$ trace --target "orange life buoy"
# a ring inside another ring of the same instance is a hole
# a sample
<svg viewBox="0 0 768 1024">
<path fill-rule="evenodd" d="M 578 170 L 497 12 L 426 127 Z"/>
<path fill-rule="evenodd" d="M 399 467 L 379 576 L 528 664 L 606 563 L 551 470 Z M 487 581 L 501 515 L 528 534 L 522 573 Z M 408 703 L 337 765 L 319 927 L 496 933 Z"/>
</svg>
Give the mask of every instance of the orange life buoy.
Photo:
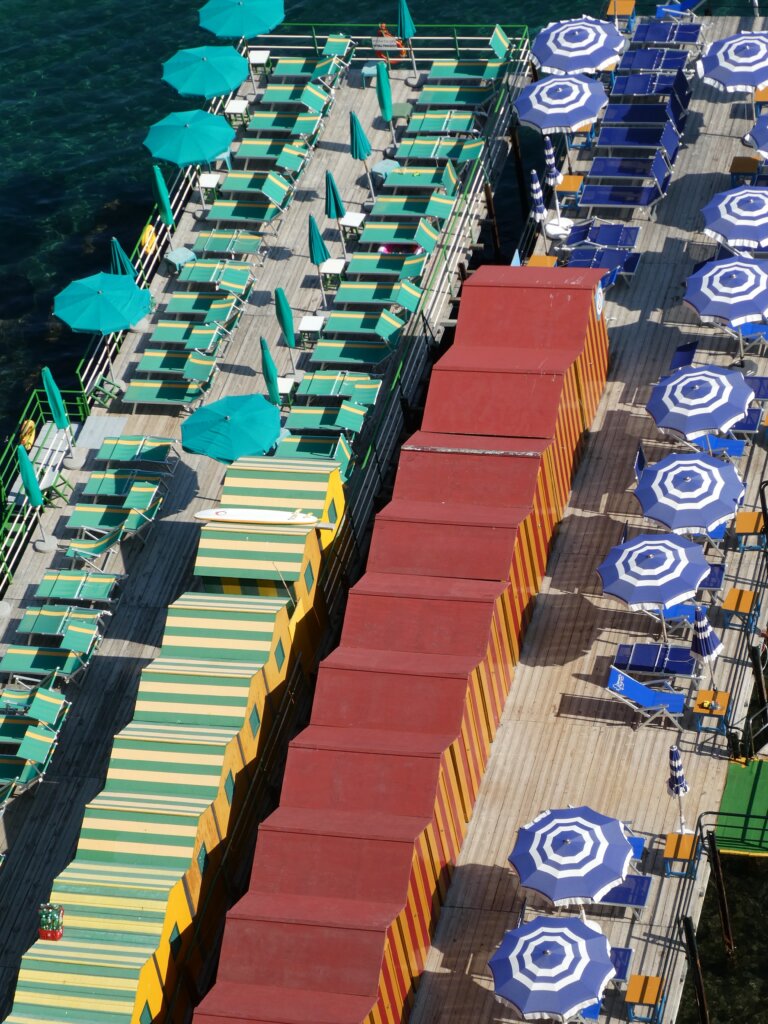
<svg viewBox="0 0 768 1024">
<path fill-rule="evenodd" d="M 387 60 L 390 65 L 394 65 L 407 56 L 408 52 L 406 45 L 402 40 L 396 37 L 389 31 L 386 23 L 379 23 L 379 39 L 388 38 L 394 40 L 393 48 L 386 51 L 375 51 L 375 56 L 380 59 Z M 399 55 L 393 56 L 395 49 Z"/>
</svg>

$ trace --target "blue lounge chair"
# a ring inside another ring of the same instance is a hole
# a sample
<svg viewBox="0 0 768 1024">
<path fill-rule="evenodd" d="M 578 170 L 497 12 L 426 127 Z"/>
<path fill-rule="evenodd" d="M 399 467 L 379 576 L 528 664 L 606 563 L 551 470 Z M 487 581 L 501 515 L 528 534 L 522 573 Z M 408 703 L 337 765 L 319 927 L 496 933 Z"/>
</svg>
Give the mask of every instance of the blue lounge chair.
<svg viewBox="0 0 768 1024">
<path fill-rule="evenodd" d="M 596 906 L 603 906 L 629 908 L 635 916 L 639 918 L 641 910 L 647 905 L 652 881 L 651 876 L 647 875 L 631 874 L 626 879 L 608 892 L 603 898 L 596 902 Z"/>
<path fill-rule="evenodd" d="M 647 210 L 649 220 L 654 208 L 666 196 L 671 178 L 671 172 L 661 181 L 654 181 L 652 185 L 598 184 L 585 186 L 579 200 L 579 206 L 591 211 L 596 208 L 611 209 Z"/>
<path fill-rule="evenodd" d="M 659 720 L 663 722 L 668 719 L 672 724 L 679 727 L 685 707 L 685 695 L 680 693 L 654 689 L 649 685 L 640 682 L 613 666 L 610 670 L 607 687 L 609 692 L 637 713 L 641 720 L 638 724 L 643 725 Z M 658 680 L 659 685 L 663 685 L 663 680 Z"/>
<path fill-rule="evenodd" d="M 587 172 L 587 183 L 613 181 L 629 184 L 639 184 L 657 177 L 663 178 L 670 169 L 662 150 L 657 150 L 653 156 L 644 158 L 628 157 L 599 156 L 595 158 Z"/>
<path fill-rule="evenodd" d="M 618 645 L 613 660 L 614 667 L 624 672 L 630 672 L 634 676 L 648 675 L 653 676 L 692 678 L 696 674 L 697 664 L 691 654 L 689 647 L 678 647 L 656 643 L 631 643 Z"/>
<path fill-rule="evenodd" d="M 682 23 L 670 21 L 652 21 L 638 25 L 632 38 L 632 45 L 649 46 L 668 46 L 680 48 L 687 45 L 696 45 L 699 41 L 702 30 L 701 24 L 695 23 Z"/>
<path fill-rule="evenodd" d="M 615 98 L 625 98 L 631 101 L 640 101 L 671 95 L 675 95 L 683 110 L 688 108 L 691 97 L 691 90 L 683 71 L 678 69 L 676 73 L 664 73 L 643 71 L 615 76 L 611 91 L 611 101 Z"/>
<path fill-rule="evenodd" d="M 683 50 L 655 48 L 629 49 L 623 55 L 617 70 L 617 74 L 631 73 L 643 71 L 648 72 L 675 72 L 684 69 L 689 59 L 689 54 Z"/>
<path fill-rule="evenodd" d="M 668 123 L 651 127 L 617 126 L 608 125 L 600 130 L 595 145 L 596 150 L 604 149 L 610 152 L 625 150 L 642 150 L 654 152 L 660 148 L 664 151 L 670 166 L 674 163 L 680 146 L 680 138 L 673 125 Z"/>
<path fill-rule="evenodd" d="M 705 0 L 679 0 L 679 2 L 657 6 L 655 12 L 656 19 L 670 19 L 674 21 L 685 19 L 693 19 L 696 11 Z"/>
<path fill-rule="evenodd" d="M 696 449 L 717 457 L 726 458 L 732 461 L 742 458 L 746 450 L 746 441 L 739 439 L 711 434 L 706 434 L 692 440 L 690 444 Z"/>
<path fill-rule="evenodd" d="M 563 248 L 574 248 L 590 246 L 602 248 L 623 249 L 633 250 L 637 243 L 640 231 L 640 227 L 633 227 L 620 223 L 601 222 L 596 218 L 591 218 L 580 223 L 574 224 L 563 244 Z"/>
<path fill-rule="evenodd" d="M 710 568 L 708 574 L 701 583 L 698 591 L 712 595 L 717 593 L 722 589 L 725 573 L 725 562 L 710 563 Z"/>
<path fill-rule="evenodd" d="M 683 636 L 687 636 L 692 628 L 695 621 L 696 604 L 692 602 L 682 602 L 662 610 L 667 635 L 676 634 Z M 658 623 L 659 619 L 658 614 L 648 612 Z"/>
<path fill-rule="evenodd" d="M 635 103 L 609 103 L 604 112 L 603 119 L 603 126 L 609 126 L 618 125 L 628 127 L 653 127 L 670 123 L 678 133 L 682 135 L 686 120 L 686 114 L 677 100 L 672 95 L 665 104 Z"/>
<path fill-rule="evenodd" d="M 613 280 L 620 276 L 626 281 L 630 280 L 635 273 L 639 264 L 641 254 L 621 249 L 616 250 L 607 248 L 593 249 L 582 248 L 574 250 L 569 254 L 567 263 L 569 267 L 596 269 L 602 269 L 613 273 Z M 606 288 L 606 282 L 603 278 L 603 287 Z"/>
<path fill-rule="evenodd" d="M 759 430 L 761 425 L 763 413 L 761 408 L 754 407 L 749 409 L 744 417 L 732 426 L 728 432 L 728 436 L 735 437 L 741 436 L 746 439 L 753 439 Z M 749 382 L 751 387 L 754 378 L 750 377 Z"/>
<path fill-rule="evenodd" d="M 675 349 L 671 358 L 667 371 L 667 376 L 675 372 L 675 371 L 692 365 L 698 348 L 698 339 L 690 342 L 682 344 Z"/>
<path fill-rule="evenodd" d="M 613 946 L 610 951 L 610 957 L 616 973 L 612 981 L 616 984 L 625 983 L 629 976 L 629 970 L 634 951 L 633 947 L 621 947 Z"/>
</svg>

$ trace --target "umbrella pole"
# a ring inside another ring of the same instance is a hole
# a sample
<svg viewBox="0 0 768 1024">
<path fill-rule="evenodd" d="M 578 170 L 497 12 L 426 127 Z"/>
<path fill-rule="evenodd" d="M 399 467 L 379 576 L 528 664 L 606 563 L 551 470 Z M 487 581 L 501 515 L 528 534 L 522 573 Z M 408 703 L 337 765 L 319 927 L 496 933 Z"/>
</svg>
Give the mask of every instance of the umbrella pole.
<svg viewBox="0 0 768 1024">
<path fill-rule="evenodd" d="M 347 252 L 345 244 L 343 228 L 341 226 L 340 220 L 337 219 L 337 223 L 339 234 L 343 255 L 346 260 L 347 257 Z"/>
<path fill-rule="evenodd" d="M 683 799 L 682 794 L 678 794 L 679 814 L 679 831 L 681 834 L 687 832 L 686 824 L 683 811 Z"/>
<path fill-rule="evenodd" d="M 739 365 L 742 366 L 744 365 L 744 349 L 743 336 L 742 331 L 740 326 L 738 329 L 739 356 Z"/>
<path fill-rule="evenodd" d="M 371 196 L 372 201 L 375 203 L 376 197 L 370 172 L 367 161 L 367 159 L 363 161 L 364 163 L 367 178 Z"/>
<path fill-rule="evenodd" d="M 197 169 L 198 187 L 200 195 L 201 204 L 204 211 L 207 211 L 207 207 L 205 199 L 204 192 L 201 182 L 201 177 L 202 171 L 199 165 Z"/>
<path fill-rule="evenodd" d="M 393 147 L 397 147 L 397 143 L 394 126 L 392 119 L 388 123 L 390 129 Z"/>
<path fill-rule="evenodd" d="M 553 189 L 554 205 L 555 203 L 556 220 L 559 227 L 561 224 L 561 214 L 559 200 L 557 194 L 556 185 Z"/>
<path fill-rule="evenodd" d="M 40 531 L 43 538 L 34 544 L 35 549 L 40 552 L 51 552 L 55 551 L 57 546 L 53 538 L 48 538 L 42 524 L 42 512 L 39 518 Z"/>
<path fill-rule="evenodd" d="M 660 607 L 661 637 L 663 644 L 668 644 L 668 637 L 666 625 L 666 621 L 664 615 L 664 610 L 662 605 Z"/>
<path fill-rule="evenodd" d="M 321 291 L 323 308 L 327 308 L 327 299 L 323 283 L 322 277 L 322 273 L 318 266 L 318 272 L 320 291 Z"/>
</svg>

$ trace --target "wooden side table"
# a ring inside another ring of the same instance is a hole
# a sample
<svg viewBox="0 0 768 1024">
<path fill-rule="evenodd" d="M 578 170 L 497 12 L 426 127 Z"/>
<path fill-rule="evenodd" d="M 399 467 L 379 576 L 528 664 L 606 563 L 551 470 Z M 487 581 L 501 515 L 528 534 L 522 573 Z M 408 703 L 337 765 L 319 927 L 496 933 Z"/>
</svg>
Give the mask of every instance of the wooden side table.
<svg viewBox="0 0 768 1024">
<path fill-rule="evenodd" d="M 561 208 L 566 209 L 576 207 L 584 186 L 584 176 L 576 174 L 565 174 L 561 182 L 556 187 L 556 191 L 561 204 Z"/>
<path fill-rule="evenodd" d="M 709 732 L 725 736 L 730 720 L 730 693 L 722 690 L 698 690 L 693 710 L 697 734 L 704 732 Z M 715 724 L 705 724 L 707 719 L 713 719 Z"/>
<path fill-rule="evenodd" d="M 549 268 L 557 266 L 557 259 L 554 255 L 534 254 L 528 260 L 526 265 L 533 267 L 545 267 Z"/>
<path fill-rule="evenodd" d="M 648 1024 L 659 1024 L 666 999 L 666 995 L 663 990 L 664 985 L 663 978 L 656 976 L 632 975 L 629 979 L 625 996 L 628 1020 L 638 1022 L 648 1022 Z"/>
<path fill-rule="evenodd" d="M 742 510 L 735 517 L 733 524 L 733 534 L 740 552 L 750 550 L 762 550 L 766 544 L 766 537 L 764 532 L 762 511 Z M 754 542 L 749 543 L 749 538 L 755 538 Z"/>
<path fill-rule="evenodd" d="M 753 184 L 758 172 L 760 165 L 760 160 L 756 157 L 735 156 L 732 161 L 729 170 L 731 181 L 731 187 L 735 187 L 746 184 Z"/>
<path fill-rule="evenodd" d="M 636 7 L 635 0 L 610 0 L 608 5 L 606 14 L 608 18 L 611 18 L 619 21 L 622 32 L 631 33 L 634 29 L 636 18 Z"/>
<path fill-rule="evenodd" d="M 700 856 L 700 844 L 698 836 L 692 833 L 676 833 L 667 834 L 663 855 L 664 871 L 666 877 L 695 878 Z M 675 865 L 682 865 L 680 868 Z"/>
<path fill-rule="evenodd" d="M 734 617 L 739 619 L 747 631 L 754 631 L 757 627 L 757 620 L 760 608 L 760 604 L 756 592 L 748 589 L 733 587 L 726 593 L 721 607 L 725 626 L 728 627 Z"/>
<path fill-rule="evenodd" d="M 758 117 L 765 112 L 765 108 L 768 103 L 768 87 L 762 87 L 754 90 L 754 104 L 756 117 Z"/>
</svg>

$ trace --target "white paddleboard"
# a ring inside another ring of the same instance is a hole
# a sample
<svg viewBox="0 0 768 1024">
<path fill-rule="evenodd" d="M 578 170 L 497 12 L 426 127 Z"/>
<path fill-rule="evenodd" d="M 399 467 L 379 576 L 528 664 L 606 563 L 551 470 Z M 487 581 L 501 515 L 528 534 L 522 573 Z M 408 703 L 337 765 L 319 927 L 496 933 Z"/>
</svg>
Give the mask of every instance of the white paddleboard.
<svg viewBox="0 0 768 1024">
<path fill-rule="evenodd" d="M 319 521 L 316 515 L 297 510 L 293 511 L 251 508 L 230 508 L 221 507 L 203 510 L 193 514 L 195 518 L 204 522 L 218 522 L 242 524 L 253 524 L 287 526 L 298 526 L 323 529 L 333 529 L 332 524 Z"/>
</svg>

